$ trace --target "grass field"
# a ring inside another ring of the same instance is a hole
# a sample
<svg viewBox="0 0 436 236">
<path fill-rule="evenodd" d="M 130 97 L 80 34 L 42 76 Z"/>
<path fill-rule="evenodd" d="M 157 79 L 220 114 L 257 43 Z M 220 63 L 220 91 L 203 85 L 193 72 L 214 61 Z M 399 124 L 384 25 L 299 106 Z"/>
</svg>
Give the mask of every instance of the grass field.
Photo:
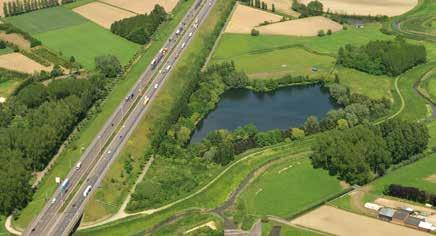
<svg viewBox="0 0 436 236">
<path fill-rule="evenodd" d="M 115 35 L 109 31 L 93 23 L 76 13 L 65 7 L 60 7 L 48 8 L 17 16 L 7 18 L 7 21 L 13 24 L 24 31 L 28 32 L 41 41 L 46 46 L 52 50 L 61 53 L 67 60 L 72 56 L 87 69 L 94 69 L 95 65 L 95 57 L 107 54 L 112 54 L 116 56 L 124 66 L 125 66 L 140 47 L 141 46 Z"/>
<path fill-rule="evenodd" d="M 424 88 L 427 93 L 432 100 L 435 101 L 436 101 L 436 72 L 434 72 L 429 78 L 422 82 L 421 83 L 422 88 Z"/>
<path fill-rule="evenodd" d="M 2 97 L 6 98 L 10 96 L 21 83 L 23 81 L 20 79 L 11 79 L 0 83 L 0 97 Z"/>
<path fill-rule="evenodd" d="M 427 126 L 429 130 L 430 137 L 430 141 L 428 146 L 429 148 L 436 147 L 436 120 L 434 120 L 428 124 L 427 125 Z"/>
<path fill-rule="evenodd" d="M 235 34 L 224 34 L 220 41 L 216 50 L 212 58 L 214 60 L 224 60 L 251 53 L 258 51 L 267 50 L 274 48 L 284 47 L 294 45 L 303 45 L 312 50 L 323 53 L 336 54 L 338 49 L 342 46 L 348 43 L 359 44 L 364 44 L 371 40 L 376 40 L 391 39 L 394 37 L 383 34 L 379 31 L 380 27 L 380 24 L 368 24 L 362 29 L 358 29 L 354 27 L 349 27 L 348 30 L 344 30 L 327 37 L 302 37 L 261 35 L 254 37 L 249 35 Z"/>
<path fill-rule="evenodd" d="M 188 214 L 188 215 L 170 224 L 163 226 L 153 233 L 154 236 L 178 235 L 186 235 L 185 232 L 186 232 L 198 226 L 200 226 L 213 220 L 217 227 L 217 231 L 223 231 L 221 224 L 222 224 L 221 220 L 217 217 L 211 214 L 206 214 L 196 213 Z M 195 230 L 188 235 L 198 235 L 199 231 Z M 209 229 L 211 228 L 205 226 Z"/>
<path fill-rule="evenodd" d="M 394 78 L 382 75 L 383 76 L 377 76 L 362 72 L 353 69 L 342 67 L 336 68 L 340 79 L 340 83 L 350 88 L 351 92 L 360 94 L 364 94 L 374 99 L 379 99 L 384 97 L 388 98 L 392 98 Z"/>
<path fill-rule="evenodd" d="M 343 189 L 336 178 L 328 175 L 327 171 L 313 168 L 308 158 L 303 159 L 287 161 L 268 169 L 247 188 L 241 196 L 240 200 L 244 202 L 247 209 L 248 214 L 260 216 L 265 215 L 273 215 L 286 218 L 291 216 L 305 208 L 327 197 L 343 191 Z"/>
<path fill-rule="evenodd" d="M 22 30 L 29 33 L 33 35 L 53 30 L 55 30 L 73 26 L 82 24 L 88 22 L 86 19 L 66 8 L 62 7 L 53 7 L 31 12 L 26 14 L 5 18 L 6 21 L 11 23 Z M 64 38 L 65 36 L 60 37 Z"/>
<path fill-rule="evenodd" d="M 53 50 L 62 52 L 65 57 L 73 56 L 84 66 L 88 69 L 93 69 L 95 64 L 94 60 L 96 56 L 110 54 L 117 56 L 117 57 L 123 65 L 127 64 L 128 62 L 139 48 L 140 46 L 120 37 L 114 35 L 110 32 L 93 23 L 89 22 L 83 24 L 51 31 L 35 35 L 37 38 L 42 41 L 45 45 Z M 62 34 L 62 38 L 58 36 Z"/>
<path fill-rule="evenodd" d="M 125 76 L 122 80 L 119 80 L 100 107 L 102 111 L 89 120 L 85 127 L 76 135 L 77 139 L 62 152 L 55 165 L 48 173 L 46 177 L 42 181 L 37 190 L 33 196 L 33 200 L 29 203 L 27 207 L 22 210 L 21 215 L 13 224 L 19 227 L 24 228 L 42 208 L 45 202 L 45 196 L 53 193 L 56 187 L 53 183 L 53 179 L 57 176 L 64 177 L 70 169 L 70 163 L 74 163 L 79 160 L 82 153 L 80 148 L 86 147 L 90 144 L 107 119 L 112 113 L 124 98 L 126 93 L 128 92 L 160 49 L 168 37 L 177 25 L 181 16 L 183 16 L 192 1 L 188 1 L 186 5 L 182 3 L 182 8 L 180 13 L 175 14 L 173 20 L 162 26 L 156 34 L 156 39 L 149 47 L 144 55 Z M 121 166 L 125 163 L 121 162 Z"/>
<path fill-rule="evenodd" d="M 314 233 L 316 232 L 301 229 L 292 227 L 287 225 L 276 223 L 275 223 L 271 221 L 267 223 L 262 223 L 262 236 L 268 236 L 271 230 L 274 226 L 280 226 L 281 228 L 280 232 L 280 236 L 318 236 L 323 234 Z"/>
<path fill-rule="evenodd" d="M 274 77 L 278 77 L 285 74 L 310 76 L 321 73 L 326 73 L 330 71 L 334 64 L 335 60 L 332 56 L 320 55 L 309 52 L 302 47 L 291 47 L 284 49 L 274 49 L 248 53 L 228 58 L 224 60 L 213 60 L 212 63 L 218 63 L 231 60 L 235 63 L 237 69 L 246 72 L 248 76 L 253 78 Z M 319 72 L 312 72 L 312 67 L 316 67 Z"/>
<path fill-rule="evenodd" d="M 13 49 L 12 49 L 8 47 L 7 47 L 3 49 L 0 49 L 0 55 L 11 53 L 13 52 Z"/>
</svg>

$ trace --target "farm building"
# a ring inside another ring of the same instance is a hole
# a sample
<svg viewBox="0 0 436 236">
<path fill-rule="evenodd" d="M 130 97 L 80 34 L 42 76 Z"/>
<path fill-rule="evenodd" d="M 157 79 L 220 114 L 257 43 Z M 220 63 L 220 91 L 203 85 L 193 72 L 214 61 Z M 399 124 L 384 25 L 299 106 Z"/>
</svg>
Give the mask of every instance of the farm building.
<svg viewBox="0 0 436 236">
<path fill-rule="evenodd" d="M 410 212 L 406 210 L 401 209 L 396 211 L 395 212 L 392 218 L 393 222 L 399 223 L 403 223 L 408 216 L 409 218 Z"/>
<path fill-rule="evenodd" d="M 368 209 L 374 210 L 376 211 L 378 211 L 383 207 L 377 204 L 371 203 L 365 203 L 364 207 Z"/>
<path fill-rule="evenodd" d="M 391 208 L 384 207 L 379 210 L 378 218 L 385 221 L 391 221 L 393 218 L 393 216 L 395 212 L 395 210 Z"/>
<path fill-rule="evenodd" d="M 410 216 L 405 220 L 404 224 L 405 223 L 408 226 L 415 228 L 418 228 L 420 223 L 420 222 L 424 221 L 421 219 L 416 217 Z"/>
<path fill-rule="evenodd" d="M 419 230 L 427 232 L 430 232 L 436 229 L 436 227 L 433 226 L 432 223 L 423 221 L 420 221 L 418 226 Z"/>
</svg>

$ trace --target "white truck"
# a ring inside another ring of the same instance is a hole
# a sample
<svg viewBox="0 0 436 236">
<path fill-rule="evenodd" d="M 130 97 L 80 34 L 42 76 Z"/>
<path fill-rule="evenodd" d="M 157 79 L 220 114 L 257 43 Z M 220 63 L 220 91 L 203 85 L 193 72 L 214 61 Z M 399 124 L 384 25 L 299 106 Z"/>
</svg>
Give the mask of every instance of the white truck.
<svg viewBox="0 0 436 236">
<path fill-rule="evenodd" d="M 92 188 L 92 186 L 90 185 L 88 185 L 83 193 L 83 197 L 87 197 L 89 194 Z"/>
</svg>

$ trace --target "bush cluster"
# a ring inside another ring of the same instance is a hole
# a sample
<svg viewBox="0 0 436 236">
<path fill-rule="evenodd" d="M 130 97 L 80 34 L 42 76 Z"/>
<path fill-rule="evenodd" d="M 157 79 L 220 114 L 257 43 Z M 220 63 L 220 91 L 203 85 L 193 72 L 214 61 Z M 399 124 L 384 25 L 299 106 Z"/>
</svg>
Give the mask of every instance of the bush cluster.
<svg viewBox="0 0 436 236">
<path fill-rule="evenodd" d="M 133 42 L 140 44 L 146 44 L 150 41 L 152 36 L 157 29 L 160 24 L 165 21 L 167 17 L 167 13 L 165 12 L 164 8 L 159 5 L 155 5 L 154 9 L 148 14 L 138 15 L 120 20 L 113 23 L 110 28 L 111 32 L 127 39 Z"/>
<path fill-rule="evenodd" d="M 404 199 L 421 203 L 428 203 L 434 206 L 436 206 L 436 194 L 430 193 L 427 192 L 414 187 L 411 187 L 394 184 L 390 184 L 385 190 L 383 194 Z"/>
</svg>

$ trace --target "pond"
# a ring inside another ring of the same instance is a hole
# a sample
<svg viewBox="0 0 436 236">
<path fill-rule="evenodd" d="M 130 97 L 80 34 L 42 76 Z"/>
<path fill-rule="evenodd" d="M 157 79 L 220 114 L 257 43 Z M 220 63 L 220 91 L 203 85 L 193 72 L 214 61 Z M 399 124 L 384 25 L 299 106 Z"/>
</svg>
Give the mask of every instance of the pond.
<svg viewBox="0 0 436 236">
<path fill-rule="evenodd" d="M 280 88 L 273 92 L 269 93 L 259 93 L 246 89 L 232 89 L 225 92 L 222 96 L 215 110 L 210 113 L 198 126 L 191 139 L 191 143 L 197 143 L 207 136 L 209 132 L 220 129 L 227 129 L 232 131 L 239 127 L 250 123 L 255 125 L 260 131 L 264 131 L 272 129 L 286 129 L 293 127 L 302 126 L 309 115 L 314 115 L 319 119 L 323 118 L 328 111 L 339 107 L 331 99 L 327 90 L 320 85 L 315 85 L 293 86 Z"/>
</svg>

